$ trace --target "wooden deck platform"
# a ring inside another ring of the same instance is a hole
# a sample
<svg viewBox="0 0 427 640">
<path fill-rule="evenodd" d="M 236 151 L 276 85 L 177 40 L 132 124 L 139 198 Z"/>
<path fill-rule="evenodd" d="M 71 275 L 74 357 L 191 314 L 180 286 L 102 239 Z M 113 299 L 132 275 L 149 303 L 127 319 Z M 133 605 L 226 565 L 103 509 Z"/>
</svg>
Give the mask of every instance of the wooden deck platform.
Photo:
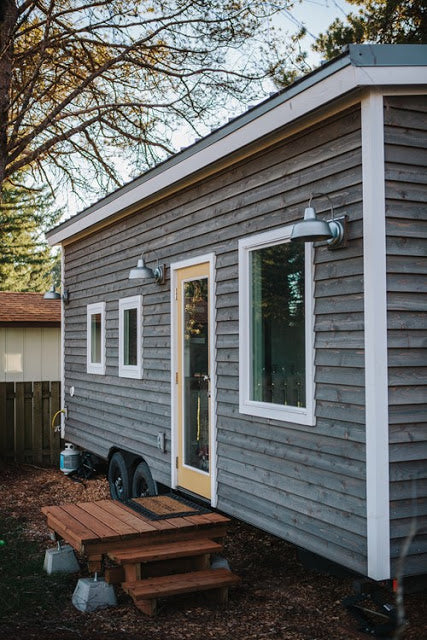
<svg viewBox="0 0 427 640">
<path fill-rule="evenodd" d="M 193 508 L 169 496 L 133 499 L 142 512 L 137 512 L 121 502 L 111 500 L 43 507 L 42 512 L 46 515 L 49 529 L 87 557 L 90 572 L 101 571 L 103 558 L 107 556 L 119 566 L 106 570 L 106 579 L 114 583 L 121 583 L 139 608 L 150 615 L 155 614 L 157 598 L 180 593 L 207 590 L 222 601 L 226 599 L 229 585 L 237 582 L 238 578 L 228 571 L 222 570 L 221 577 L 215 569 L 210 569 L 209 554 L 221 551 L 229 519 L 215 512 L 195 513 Z"/>
</svg>

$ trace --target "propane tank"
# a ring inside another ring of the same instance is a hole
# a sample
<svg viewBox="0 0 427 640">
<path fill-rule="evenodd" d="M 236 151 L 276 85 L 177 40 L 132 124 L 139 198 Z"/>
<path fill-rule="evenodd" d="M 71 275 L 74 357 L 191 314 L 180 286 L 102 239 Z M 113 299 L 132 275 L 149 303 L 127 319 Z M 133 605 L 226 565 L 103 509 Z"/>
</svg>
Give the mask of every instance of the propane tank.
<svg viewBox="0 0 427 640">
<path fill-rule="evenodd" d="M 80 462 L 80 453 L 72 443 L 65 443 L 65 448 L 60 454 L 60 469 L 63 473 L 67 475 L 78 469 Z"/>
</svg>

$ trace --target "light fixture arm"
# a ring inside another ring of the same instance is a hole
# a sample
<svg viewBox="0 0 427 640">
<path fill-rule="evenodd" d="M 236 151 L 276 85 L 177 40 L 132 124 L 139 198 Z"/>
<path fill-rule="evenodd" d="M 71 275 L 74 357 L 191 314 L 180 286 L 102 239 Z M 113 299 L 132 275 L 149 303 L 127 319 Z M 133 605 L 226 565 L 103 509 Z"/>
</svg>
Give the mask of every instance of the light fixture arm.
<svg viewBox="0 0 427 640">
<path fill-rule="evenodd" d="M 158 284 L 164 284 L 165 282 L 165 274 L 166 268 L 165 270 L 165 265 L 161 265 L 158 260 L 157 262 L 157 266 L 154 268 L 153 273 L 155 279 Z"/>
</svg>

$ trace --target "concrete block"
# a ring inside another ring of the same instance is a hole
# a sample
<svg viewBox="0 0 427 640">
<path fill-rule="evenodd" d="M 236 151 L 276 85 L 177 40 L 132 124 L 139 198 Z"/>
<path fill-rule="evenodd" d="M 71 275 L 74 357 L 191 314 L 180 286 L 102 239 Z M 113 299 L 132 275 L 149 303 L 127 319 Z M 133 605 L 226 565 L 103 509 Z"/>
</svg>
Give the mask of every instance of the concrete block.
<svg viewBox="0 0 427 640">
<path fill-rule="evenodd" d="M 230 570 L 230 566 L 226 558 L 218 554 L 214 554 L 211 558 L 211 568 L 213 569 L 217 569 L 224 568 L 228 570 Z"/>
<path fill-rule="evenodd" d="M 78 572 L 80 568 L 72 547 L 69 545 L 64 545 L 46 550 L 44 561 L 44 570 L 49 574 L 60 572 L 65 573 L 73 573 Z"/>
<path fill-rule="evenodd" d="M 83 578 L 79 579 L 72 597 L 72 603 L 79 611 L 86 612 L 91 612 L 101 608 L 118 605 L 114 590 L 113 585 L 106 583 L 104 578 L 93 578 Z"/>
</svg>

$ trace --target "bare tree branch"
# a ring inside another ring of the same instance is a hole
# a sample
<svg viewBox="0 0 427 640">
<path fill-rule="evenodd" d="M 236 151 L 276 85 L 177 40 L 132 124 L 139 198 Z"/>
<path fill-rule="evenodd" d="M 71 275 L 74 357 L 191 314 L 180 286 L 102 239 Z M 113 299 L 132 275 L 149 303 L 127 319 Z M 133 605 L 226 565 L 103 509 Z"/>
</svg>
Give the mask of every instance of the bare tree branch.
<svg viewBox="0 0 427 640">
<path fill-rule="evenodd" d="M 62 174 L 66 181 L 76 184 L 72 168 L 87 163 L 93 177 L 102 184 L 116 183 L 117 173 L 111 158 L 122 156 L 130 164 L 141 167 L 141 158 L 146 164 L 171 152 L 170 139 L 160 139 L 182 126 L 197 131 L 203 120 L 217 116 L 218 110 L 230 100 L 250 100 L 254 91 L 260 96 L 263 80 L 276 61 L 280 37 L 271 35 L 269 19 L 275 13 L 290 6 L 288 0 L 239 0 L 231 3 L 227 0 L 164 0 L 151 6 L 146 0 L 137 0 L 127 5 L 121 0 L 89 0 L 77 3 L 73 0 L 2 0 L 8 8 L 9 23 L 0 25 L 0 94 L 0 182 L 27 167 L 44 179 L 51 169 L 58 178 Z M 264 46 L 268 31 L 273 59 L 269 59 Z"/>
</svg>

